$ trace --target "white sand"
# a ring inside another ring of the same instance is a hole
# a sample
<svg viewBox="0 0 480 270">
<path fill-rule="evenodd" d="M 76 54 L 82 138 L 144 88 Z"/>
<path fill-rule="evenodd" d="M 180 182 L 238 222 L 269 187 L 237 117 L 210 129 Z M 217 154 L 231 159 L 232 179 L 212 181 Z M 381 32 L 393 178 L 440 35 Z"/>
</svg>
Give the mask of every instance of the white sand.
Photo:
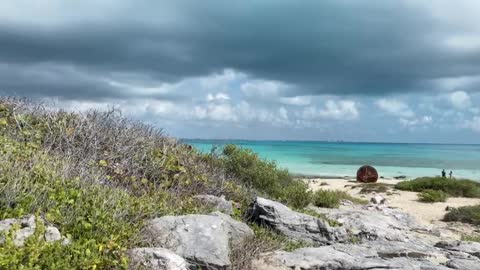
<svg viewBox="0 0 480 270">
<path fill-rule="evenodd" d="M 445 203 L 428 203 L 418 202 L 417 192 L 399 191 L 401 190 L 390 189 L 390 192 L 379 194 L 387 199 L 387 205 L 401 209 L 403 211 L 412 215 L 421 223 L 425 224 L 425 225 L 439 222 L 447 212 L 445 207 L 457 207 L 480 204 L 480 199 L 462 198 L 449 198 Z M 361 183 L 353 182 L 348 180 L 338 179 L 308 179 L 307 181 L 312 190 L 325 189 L 346 191 L 353 196 L 369 200 L 375 194 L 359 194 L 360 188 L 350 188 L 353 186 L 363 185 Z M 401 182 L 398 180 L 388 180 L 380 179 L 377 183 L 394 184 Z M 321 185 L 322 181 L 329 185 Z"/>
</svg>

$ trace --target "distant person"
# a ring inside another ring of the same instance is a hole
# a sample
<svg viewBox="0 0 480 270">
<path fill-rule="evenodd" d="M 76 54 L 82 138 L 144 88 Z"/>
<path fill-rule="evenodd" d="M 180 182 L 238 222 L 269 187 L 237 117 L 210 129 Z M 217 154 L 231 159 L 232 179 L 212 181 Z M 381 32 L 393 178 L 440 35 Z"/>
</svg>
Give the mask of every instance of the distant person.
<svg viewBox="0 0 480 270">
<path fill-rule="evenodd" d="M 446 178 L 446 172 L 444 168 L 441 173 L 443 178 Z"/>
<path fill-rule="evenodd" d="M 451 170 L 449 173 L 449 178 L 452 178 L 453 172 Z"/>
</svg>

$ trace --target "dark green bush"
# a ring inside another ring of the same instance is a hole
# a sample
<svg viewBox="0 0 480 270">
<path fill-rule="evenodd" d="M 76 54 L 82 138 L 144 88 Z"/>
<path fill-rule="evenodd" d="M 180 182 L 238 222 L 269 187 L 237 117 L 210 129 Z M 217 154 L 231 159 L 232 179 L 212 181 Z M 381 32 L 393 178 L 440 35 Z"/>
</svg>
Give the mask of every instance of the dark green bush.
<svg viewBox="0 0 480 270">
<path fill-rule="evenodd" d="M 306 184 L 299 180 L 294 179 L 287 170 L 278 168 L 277 164 L 272 161 L 268 161 L 260 158 L 257 154 L 250 150 L 241 148 L 235 145 L 226 145 L 223 149 L 223 155 L 221 156 L 226 173 L 243 185 L 250 187 L 267 196 L 281 201 L 288 204 L 292 207 L 297 208 L 304 208 L 310 201 L 310 193 Z"/>
<path fill-rule="evenodd" d="M 340 204 L 341 200 L 341 199 L 338 195 L 338 193 L 334 191 L 324 190 L 319 190 L 313 194 L 313 204 L 318 207 L 327 208 L 338 208 Z"/>
<path fill-rule="evenodd" d="M 439 190 L 444 192 L 453 197 L 480 198 L 480 183 L 471 180 L 463 179 L 459 180 L 447 178 L 437 177 L 422 177 L 424 178 L 419 178 L 409 181 L 403 181 L 396 184 L 394 188 L 401 190 L 420 192 L 426 190 Z"/>
<path fill-rule="evenodd" d="M 440 190 L 425 190 L 418 194 L 419 200 L 419 201 L 424 202 L 432 203 L 437 202 L 444 202 L 447 200 L 448 196 L 446 193 Z"/>
<path fill-rule="evenodd" d="M 445 214 L 444 221 L 460 221 L 458 222 L 468 223 L 476 225 L 480 225 L 480 205 L 477 205 L 473 206 L 466 206 L 452 209 L 449 213 Z"/>
</svg>

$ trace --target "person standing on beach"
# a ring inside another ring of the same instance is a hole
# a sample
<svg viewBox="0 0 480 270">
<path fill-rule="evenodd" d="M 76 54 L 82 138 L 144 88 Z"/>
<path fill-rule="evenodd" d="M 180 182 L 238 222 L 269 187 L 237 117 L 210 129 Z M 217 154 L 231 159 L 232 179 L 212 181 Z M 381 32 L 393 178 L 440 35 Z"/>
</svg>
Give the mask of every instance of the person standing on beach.
<svg viewBox="0 0 480 270">
<path fill-rule="evenodd" d="M 454 171 L 450 171 L 449 174 L 449 178 L 452 178 L 453 172 Z"/>
<path fill-rule="evenodd" d="M 444 168 L 441 173 L 443 178 L 446 178 L 446 172 Z"/>
</svg>

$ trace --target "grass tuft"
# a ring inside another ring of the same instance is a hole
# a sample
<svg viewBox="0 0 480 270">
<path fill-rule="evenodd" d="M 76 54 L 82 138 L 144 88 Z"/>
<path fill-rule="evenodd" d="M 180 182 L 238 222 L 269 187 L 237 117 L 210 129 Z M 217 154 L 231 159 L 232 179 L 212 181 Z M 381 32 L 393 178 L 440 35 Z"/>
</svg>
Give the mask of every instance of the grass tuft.
<svg viewBox="0 0 480 270">
<path fill-rule="evenodd" d="M 343 191 L 321 190 L 317 190 L 313 195 L 313 204 L 318 207 L 325 208 L 338 208 L 342 200 L 348 200 L 358 204 L 367 204 L 368 201 L 356 198 L 347 193 Z"/>
<path fill-rule="evenodd" d="M 447 200 L 448 196 L 446 193 L 440 190 L 424 190 L 418 194 L 419 200 L 419 201 L 424 202 L 431 203 L 440 202 L 444 202 Z"/>
</svg>

